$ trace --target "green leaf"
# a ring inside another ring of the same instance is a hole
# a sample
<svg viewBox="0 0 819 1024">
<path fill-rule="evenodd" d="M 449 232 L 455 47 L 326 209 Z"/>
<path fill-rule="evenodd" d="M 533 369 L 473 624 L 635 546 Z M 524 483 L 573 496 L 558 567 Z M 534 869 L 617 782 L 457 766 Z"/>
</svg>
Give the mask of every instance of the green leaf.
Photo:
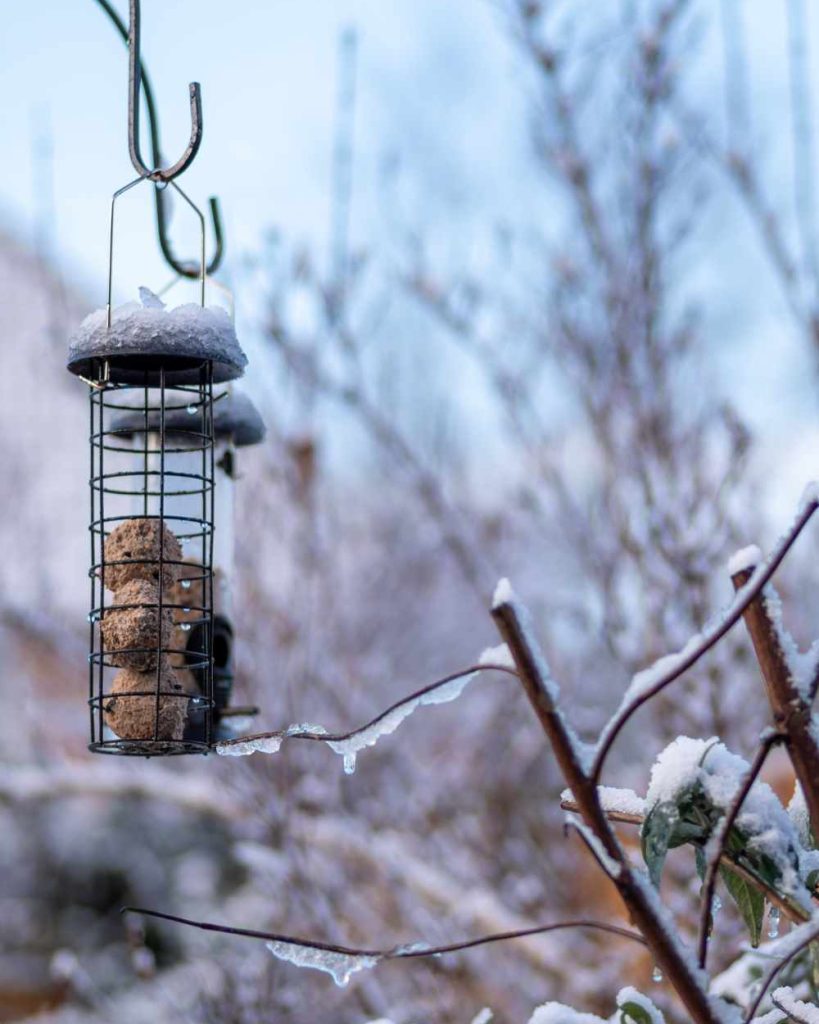
<svg viewBox="0 0 819 1024">
<path fill-rule="evenodd" d="M 738 908 L 750 934 L 752 948 L 756 948 L 761 940 L 765 903 L 765 899 L 760 891 L 735 872 L 728 868 L 720 867 L 720 874 L 730 896 Z"/>
<path fill-rule="evenodd" d="M 628 1001 L 620 1005 L 620 1024 L 653 1024 L 651 1016 L 646 1009 L 637 1003 L 632 1001 Z"/>
<path fill-rule="evenodd" d="M 679 823 L 679 813 L 675 804 L 670 802 L 654 804 L 645 819 L 641 831 L 641 845 L 643 858 L 648 868 L 650 878 L 655 887 L 659 888 L 664 863 L 675 829 Z"/>
</svg>

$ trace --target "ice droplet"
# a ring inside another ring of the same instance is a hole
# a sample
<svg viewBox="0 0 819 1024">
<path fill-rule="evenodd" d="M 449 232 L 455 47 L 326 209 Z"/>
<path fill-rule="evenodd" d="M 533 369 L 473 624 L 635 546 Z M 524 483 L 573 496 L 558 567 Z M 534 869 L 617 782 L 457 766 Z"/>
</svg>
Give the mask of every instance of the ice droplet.
<svg viewBox="0 0 819 1024">
<path fill-rule="evenodd" d="M 181 582 L 181 587 L 186 590 L 189 590 L 191 587 L 191 581 L 187 579 L 183 579 Z"/>
<path fill-rule="evenodd" d="M 185 622 L 180 624 L 180 626 L 181 630 L 186 632 L 190 631 L 191 627 L 190 623 Z"/>
<path fill-rule="evenodd" d="M 722 901 L 719 895 L 715 894 L 712 901 L 711 911 L 712 917 L 716 917 L 716 916 L 722 908 Z"/>
<path fill-rule="evenodd" d="M 663 975 L 661 970 L 659 966 L 655 965 L 652 974 L 652 978 L 653 982 L 658 983 L 663 980 Z"/>
<path fill-rule="evenodd" d="M 194 415 L 197 411 L 197 406 L 193 404 L 187 405 L 186 412 L 190 415 Z"/>
<path fill-rule="evenodd" d="M 183 613 L 190 613 L 191 611 L 192 610 L 188 607 L 183 607 L 183 610 L 182 608 Z"/>
<path fill-rule="evenodd" d="M 772 906 L 769 911 L 768 920 L 768 927 L 767 934 L 770 939 L 778 938 L 780 921 L 780 911 L 778 907 Z"/>
<path fill-rule="evenodd" d="M 355 751 L 344 753 L 343 760 L 343 770 L 345 774 L 350 775 L 354 774 L 356 768 L 357 754 Z"/>
<path fill-rule="evenodd" d="M 316 948 L 295 943 L 279 941 L 265 943 L 268 949 L 275 957 L 300 967 L 313 968 L 330 974 L 337 986 L 342 987 L 347 985 L 352 975 L 358 971 L 375 967 L 382 957 L 375 955 L 357 955 Z"/>
</svg>

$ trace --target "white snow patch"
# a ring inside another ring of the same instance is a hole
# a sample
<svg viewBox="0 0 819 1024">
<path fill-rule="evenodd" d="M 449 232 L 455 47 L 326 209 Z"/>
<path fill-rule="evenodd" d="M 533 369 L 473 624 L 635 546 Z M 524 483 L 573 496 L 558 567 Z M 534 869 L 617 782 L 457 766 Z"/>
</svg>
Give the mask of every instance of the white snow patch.
<svg viewBox="0 0 819 1024">
<path fill-rule="evenodd" d="M 486 648 L 481 654 L 478 663 L 480 665 L 499 665 L 511 669 L 515 669 L 515 663 L 507 644 L 503 643 L 495 647 Z"/>
<path fill-rule="evenodd" d="M 492 600 L 492 608 L 495 609 L 502 605 L 512 603 L 515 599 L 515 594 L 508 578 L 502 578 L 498 583 L 495 589 Z"/>
<path fill-rule="evenodd" d="M 606 1024 L 603 1019 L 595 1015 L 581 1012 L 563 1004 L 552 1002 L 543 1005 L 535 1009 L 527 1024 Z"/>
<path fill-rule="evenodd" d="M 643 816 L 645 812 L 646 801 L 630 789 L 604 786 L 599 786 L 597 790 L 602 809 L 609 813 L 617 813 L 638 816 Z M 574 802 L 573 792 L 569 789 L 565 789 L 561 794 L 561 801 L 566 802 Z"/>
<path fill-rule="evenodd" d="M 732 577 L 741 572 L 755 569 L 762 562 L 763 556 L 759 547 L 755 545 L 749 545 L 739 550 L 732 555 L 727 564 L 728 573 Z"/>
<path fill-rule="evenodd" d="M 816 1005 L 807 1003 L 795 997 L 791 988 L 787 987 L 780 987 L 771 994 L 771 1001 L 783 1011 L 792 1016 L 794 1020 L 808 1024 L 819 1024 L 819 1009 Z"/>
<path fill-rule="evenodd" d="M 484 1008 L 472 1019 L 471 1024 L 491 1024 L 494 1015 L 491 1009 L 487 1008 Z"/>
<path fill-rule="evenodd" d="M 375 967 L 382 957 L 375 955 L 361 955 L 349 954 L 302 945 L 298 943 L 279 941 L 266 942 L 267 949 L 277 958 L 300 967 L 315 969 L 330 974 L 338 987 L 346 986 L 354 973 Z"/>
<path fill-rule="evenodd" d="M 256 752 L 267 753 L 278 753 L 286 733 L 279 733 L 274 735 L 245 740 L 240 742 L 232 741 L 223 741 L 216 744 L 216 754 L 223 756 L 248 756 Z"/>
</svg>

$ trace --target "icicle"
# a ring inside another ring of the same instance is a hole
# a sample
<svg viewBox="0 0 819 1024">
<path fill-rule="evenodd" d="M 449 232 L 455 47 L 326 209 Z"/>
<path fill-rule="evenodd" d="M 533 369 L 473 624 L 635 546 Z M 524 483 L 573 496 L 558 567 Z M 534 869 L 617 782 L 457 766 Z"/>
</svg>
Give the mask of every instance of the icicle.
<svg viewBox="0 0 819 1024">
<path fill-rule="evenodd" d="M 375 967 L 382 957 L 375 955 L 355 955 L 326 950 L 283 941 L 266 942 L 267 949 L 278 959 L 289 962 L 297 966 L 319 970 L 330 974 L 337 986 L 342 987 L 347 985 L 352 975 L 358 971 Z"/>
<path fill-rule="evenodd" d="M 768 916 L 768 929 L 767 934 L 770 939 L 778 938 L 780 921 L 780 912 L 779 908 L 775 906 L 771 906 Z"/>
<path fill-rule="evenodd" d="M 662 982 L 663 978 L 662 972 L 658 965 L 655 965 L 653 969 L 652 976 L 653 982 L 658 983 Z"/>
<path fill-rule="evenodd" d="M 350 775 L 354 774 L 356 767 L 357 755 L 357 751 L 345 752 L 343 758 L 343 770 L 345 774 Z"/>
</svg>

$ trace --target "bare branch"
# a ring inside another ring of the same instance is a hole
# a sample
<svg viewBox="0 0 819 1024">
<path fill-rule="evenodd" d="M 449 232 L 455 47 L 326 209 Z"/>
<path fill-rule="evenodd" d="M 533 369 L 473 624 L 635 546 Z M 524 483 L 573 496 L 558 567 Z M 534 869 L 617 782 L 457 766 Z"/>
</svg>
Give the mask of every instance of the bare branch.
<svg viewBox="0 0 819 1024">
<path fill-rule="evenodd" d="M 646 946 L 645 940 L 637 933 L 609 923 L 583 919 L 565 921 L 518 930 L 490 934 L 443 945 L 420 948 L 401 946 L 384 949 L 363 949 L 286 935 L 198 921 L 144 908 L 123 907 L 121 912 L 139 914 L 207 931 L 283 943 L 355 957 L 373 957 L 381 960 L 414 959 L 438 956 L 443 954 L 465 950 L 487 944 L 568 929 L 586 928 L 601 931 L 628 939 Z"/>
<path fill-rule="evenodd" d="M 650 685 L 625 700 L 601 736 L 590 775 L 592 783 L 597 786 L 606 759 L 615 741 L 634 713 L 648 701 L 678 679 L 727 634 L 768 583 L 819 506 L 819 501 L 812 493 L 804 502 L 792 526 L 782 538 L 762 566 L 757 567 L 736 595 L 726 611 L 716 623 L 703 631 L 698 642 L 687 646 L 675 656 L 673 665 Z"/>
<path fill-rule="evenodd" d="M 231 748 L 259 740 L 279 740 L 297 739 L 327 742 L 342 742 L 353 738 L 377 725 L 393 713 L 446 686 L 450 683 L 462 678 L 488 671 L 500 672 L 516 677 L 518 673 L 507 665 L 486 662 L 474 665 L 444 677 L 414 692 L 391 705 L 367 723 L 348 732 L 340 733 L 330 733 L 307 729 L 294 732 L 283 730 L 251 734 L 218 742 L 219 752 L 225 751 L 229 753 Z"/>
</svg>

